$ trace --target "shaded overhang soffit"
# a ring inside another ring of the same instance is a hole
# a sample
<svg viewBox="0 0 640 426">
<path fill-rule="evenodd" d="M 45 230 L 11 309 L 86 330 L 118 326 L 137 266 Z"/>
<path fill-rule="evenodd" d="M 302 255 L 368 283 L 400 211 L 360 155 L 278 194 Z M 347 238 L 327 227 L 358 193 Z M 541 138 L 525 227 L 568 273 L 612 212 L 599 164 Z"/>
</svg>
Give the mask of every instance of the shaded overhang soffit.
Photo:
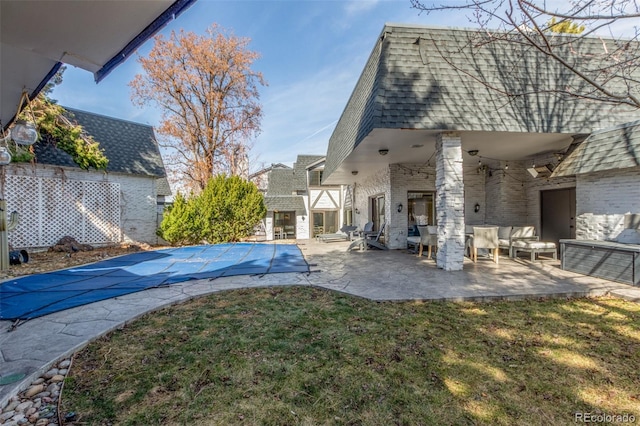
<svg viewBox="0 0 640 426">
<path fill-rule="evenodd" d="M 14 116 L 23 91 L 27 91 L 31 98 L 35 97 L 63 63 L 75 66 L 92 72 L 97 83 L 116 67 L 134 53 L 137 48 L 195 2 L 195 0 L 171 0 L 135 1 L 101 0 L 95 1 L 1 0 L 0 5 L 0 86 L 1 93 L 0 116 L 3 126 L 7 126 Z"/>
</svg>

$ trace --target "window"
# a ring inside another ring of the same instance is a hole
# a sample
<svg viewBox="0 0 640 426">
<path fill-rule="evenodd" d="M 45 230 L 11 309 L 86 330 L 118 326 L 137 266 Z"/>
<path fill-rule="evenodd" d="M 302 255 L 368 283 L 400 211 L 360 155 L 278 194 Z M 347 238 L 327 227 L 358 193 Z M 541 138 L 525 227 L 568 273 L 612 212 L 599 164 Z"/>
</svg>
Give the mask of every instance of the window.
<svg viewBox="0 0 640 426">
<path fill-rule="evenodd" d="M 407 210 L 409 227 L 411 228 L 415 225 L 421 224 L 430 225 L 435 225 L 435 217 L 434 192 L 414 192 L 410 191 L 408 194 L 408 208 Z"/>
<path fill-rule="evenodd" d="M 313 170 L 309 171 L 309 186 L 319 186 L 321 185 L 323 170 Z"/>
</svg>

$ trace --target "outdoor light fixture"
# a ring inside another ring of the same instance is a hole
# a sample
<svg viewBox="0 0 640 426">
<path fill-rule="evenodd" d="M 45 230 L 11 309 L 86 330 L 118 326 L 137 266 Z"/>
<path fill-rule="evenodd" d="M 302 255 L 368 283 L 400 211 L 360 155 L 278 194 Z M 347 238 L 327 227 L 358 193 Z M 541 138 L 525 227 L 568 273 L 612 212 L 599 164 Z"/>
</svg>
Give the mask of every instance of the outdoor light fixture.
<svg viewBox="0 0 640 426">
<path fill-rule="evenodd" d="M 353 170 L 352 172 L 351 170 L 351 174 L 355 176 L 356 174 L 357 176 L 358 172 L 357 170 Z"/>
<path fill-rule="evenodd" d="M 398 213 L 402 212 L 403 208 L 403 204 L 401 203 L 400 202 L 397 206 L 397 211 Z"/>
<path fill-rule="evenodd" d="M 35 126 L 35 124 L 29 121 L 19 120 L 15 126 L 13 127 L 12 138 L 16 144 L 21 145 L 28 146 L 33 145 L 37 141 L 38 137 L 38 132 Z"/>
<path fill-rule="evenodd" d="M 474 150 L 476 149 L 467 151 L 470 156 L 476 156 L 479 152 L 479 150 Z"/>
<path fill-rule="evenodd" d="M 11 163 L 11 155 L 6 146 L 0 146 L 0 165 L 2 166 L 7 165 Z"/>
<path fill-rule="evenodd" d="M 390 149 L 379 149 L 378 152 L 381 156 L 384 156 L 388 154 L 389 150 Z"/>
<path fill-rule="evenodd" d="M 480 211 L 480 204 L 478 203 L 476 203 L 474 207 L 474 212 L 477 213 Z"/>
<path fill-rule="evenodd" d="M 0 165 L 6 165 L 10 164 L 12 158 L 7 145 L 11 137 L 11 133 L 10 130 L 3 131 L 5 130 L 0 130 L 2 132 L 2 136 L 0 138 Z M 0 128 L 1 129 L 1 125 Z"/>
<path fill-rule="evenodd" d="M 16 121 L 16 125 L 12 128 L 12 138 L 15 143 L 19 145 L 29 146 L 34 144 L 37 140 L 39 135 L 35 123 L 35 116 L 31 107 L 29 98 L 27 92 L 24 91 L 19 102 L 16 117 L 20 115 L 23 106 L 26 101 L 26 107 L 30 110 L 32 121 L 26 121 L 22 119 Z"/>
</svg>

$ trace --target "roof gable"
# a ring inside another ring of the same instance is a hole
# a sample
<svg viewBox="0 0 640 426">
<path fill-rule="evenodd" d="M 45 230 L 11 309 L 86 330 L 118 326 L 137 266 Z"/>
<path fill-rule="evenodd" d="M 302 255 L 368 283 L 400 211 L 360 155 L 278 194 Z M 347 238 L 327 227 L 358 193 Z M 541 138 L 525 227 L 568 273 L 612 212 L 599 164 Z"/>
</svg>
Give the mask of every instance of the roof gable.
<svg viewBox="0 0 640 426">
<path fill-rule="evenodd" d="M 633 122 L 596 132 L 592 134 L 572 151 L 554 170 L 552 177 L 561 176 L 567 176 L 609 170 L 636 167 L 640 167 L 640 121 Z"/>
<path fill-rule="evenodd" d="M 73 122 L 80 124 L 88 135 L 92 136 L 100 145 L 109 161 L 107 172 L 121 173 L 159 177 L 165 177 L 166 173 L 152 126 L 123 120 L 65 107 L 68 112 L 68 118 Z M 34 147 L 37 163 L 69 167 L 78 167 L 67 153 L 48 143 L 37 143 Z"/>
</svg>

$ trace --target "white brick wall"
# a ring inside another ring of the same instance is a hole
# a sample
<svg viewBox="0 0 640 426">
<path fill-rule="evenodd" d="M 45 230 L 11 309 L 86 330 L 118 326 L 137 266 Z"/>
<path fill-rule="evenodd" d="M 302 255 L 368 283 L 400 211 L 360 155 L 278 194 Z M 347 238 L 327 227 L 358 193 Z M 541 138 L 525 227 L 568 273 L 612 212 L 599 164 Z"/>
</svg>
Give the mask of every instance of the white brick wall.
<svg viewBox="0 0 640 426">
<path fill-rule="evenodd" d="M 435 167 L 422 164 L 392 164 L 390 167 L 390 183 L 391 187 L 390 210 L 390 220 L 388 224 L 387 241 L 387 246 L 392 249 L 403 249 L 407 247 L 408 216 L 407 212 L 408 200 L 408 191 L 415 191 L 435 192 Z M 403 206 L 402 212 L 397 212 L 397 207 L 400 202 Z"/>
<path fill-rule="evenodd" d="M 468 225 L 480 225 L 485 223 L 485 218 L 488 206 L 486 202 L 487 198 L 485 186 L 485 173 L 478 172 L 478 165 L 476 160 L 473 160 L 469 163 L 463 165 L 463 170 L 465 201 L 464 205 L 465 215 L 465 223 Z M 477 202 L 480 206 L 480 210 L 477 214 L 474 209 Z"/>
<path fill-rule="evenodd" d="M 120 204 L 121 214 L 120 218 L 121 232 L 119 242 L 141 242 L 153 244 L 157 243 L 156 231 L 158 226 L 156 178 L 148 177 L 101 172 L 41 165 L 33 165 L 13 164 L 6 167 L 6 173 L 18 176 L 36 177 L 69 181 L 110 182 L 119 184 L 121 190 L 120 197 Z M 14 200 L 19 203 L 26 194 L 14 193 L 16 194 L 4 194 L 9 204 Z M 74 234 L 73 229 L 69 228 L 68 235 Z M 68 206 L 72 210 L 78 206 Z"/>
<path fill-rule="evenodd" d="M 541 230 L 541 192 L 546 190 L 563 189 L 576 187 L 576 181 L 575 177 L 556 177 L 552 179 L 539 177 L 533 178 L 525 169 L 531 167 L 531 162 L 524 162 L 524 168 L 525 172 L 521 174 L 526 180 L 525 186 L 526 190 L 527 206 L 527 216 L 526 214 L 527 223 L 522 225 L 535 225 L 536 231 L 540 236 Z M 557 159 L 552 155 L 540 156 L 535 158 L 535 164 L 557 164 Z"/>
<path fill-rule="evenodd" d="M 576 195 L 577 212 L 576 227 L 576 239 L 588 239 L 603 240 L 615 238 L 624 228 L 623 218 L 626 213 L 640 213 L 640 167 L 612 171 L 600 172 L 577 176 Z"/>
<path fill-rule="evenodd" d="M 367 222 L 371 221 L 369 206 L 369 198 L 375 195 L 381 194 L 385 194 L 385 216 L 388 218 L 390 214 L 390 205 L 389 201 L 391 197 L 390 182 L 390 168 L 387 165 L 368 176 L 360 182 L 355 185 L 355 194 L 356 198 L 355 207 L 360 213 L 354 215 L 354 224 L 361 230 Z M 388 223 L 387 226 L 393 226 Z"/>
</svg>

